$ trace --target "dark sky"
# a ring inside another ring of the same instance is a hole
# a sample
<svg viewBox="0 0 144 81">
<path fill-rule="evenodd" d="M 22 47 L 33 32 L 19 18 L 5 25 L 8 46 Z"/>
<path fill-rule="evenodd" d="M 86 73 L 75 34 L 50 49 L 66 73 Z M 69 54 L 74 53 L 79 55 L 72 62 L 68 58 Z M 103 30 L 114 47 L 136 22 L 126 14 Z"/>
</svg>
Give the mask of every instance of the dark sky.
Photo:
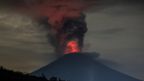
<svg viewBox="0 0 144 81">
<path fill-rule="evenodd" d="M 100 55 L 99 60 L 110 67 L 122 72 L 143 80 L 144 80 L 144 58 L 144 22 L 144 5 L 142 0 L 110 0 L 112 1 L 106 0 L 99 0 L 97 5 L 93 7 L 86 12 L 87 14 L 87 22 L 89 30 L 87 34 L 86 34 L 84 51 L 85 50 L 86 51 L 92 52 L 96 52 L 100 53 Z M 14 11 L 2 8 L 0 8 L 0 65 L 4 66 L 8 68 L 26 72 L 30 72 L 39 68 L 49 63 L 57 58 L 56 54 L 53 54 L 53 49 L 47 41 L 46 35 L 46 31 L 44 31 L 38 26 L 36 22 L 32 21 L 32 19 L 26 16 L 24 16 L 20 14 L 15 13 Z"/>
</svg>

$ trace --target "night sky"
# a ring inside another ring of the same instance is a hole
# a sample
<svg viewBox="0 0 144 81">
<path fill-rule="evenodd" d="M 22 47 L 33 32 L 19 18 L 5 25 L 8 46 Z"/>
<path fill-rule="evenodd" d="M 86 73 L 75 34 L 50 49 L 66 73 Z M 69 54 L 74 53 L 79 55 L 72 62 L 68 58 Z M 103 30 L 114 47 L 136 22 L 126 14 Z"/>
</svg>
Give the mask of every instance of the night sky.
<svg viewBox="0 0 144 81">
<path fill-rule="evenodd" d="M 84 51 L 89 52 L 96 52 L 100 54 L 100 55 L 97 59 L 106 65 L 110 67 L 119 71 L 140 79 L 144 80 L 144 45 L 144 5 L 143 1 L 139 0 L 110 0 L 112 1 L 103 0 L 97 5 L 86 11 L 87 18 L 86 19 L 88 26 L 88 31 L 85 38 L 85 42 Z M 10 69 L 12 69 L 24 72 L 31 72 L 53 61 L 58 57 L 57 55 L 53 53 L 53 48 L 48 42 L 48 40 L 46 36 L 47 32 L 42 29 L 41 26 L 38 26 L 37 22 L 34 21 L 29 17 L 19 14 L 14 11 L 10 10 L 7 8 L 0 8 L 0 65 Z"/>
</svg>

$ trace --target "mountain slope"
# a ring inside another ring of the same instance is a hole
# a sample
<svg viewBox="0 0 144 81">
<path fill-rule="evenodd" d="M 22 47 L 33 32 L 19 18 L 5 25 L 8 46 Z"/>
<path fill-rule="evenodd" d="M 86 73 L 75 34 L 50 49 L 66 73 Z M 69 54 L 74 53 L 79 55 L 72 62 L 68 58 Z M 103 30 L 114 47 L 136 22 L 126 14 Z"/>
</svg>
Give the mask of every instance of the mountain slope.
<svg viewBox="0 0 144 81">
<path fill-rule="evenodd" d="M 61 78 L 66 80 L 75 81 L 141 81 L 139 80 L 134 78 L 119 72 L 112 69 L 94 60 L 93 60 L 89 57 L 85 55 L 79 54 L 68 54 L 70 55 L 66 55 L 52 63 L 44 67 L 43 67 L 36 71 L 31 74 L 34 75 L 39 76 L 43 76 L 43 75 L 48 78 L 52 76 L 60 77 Z"/>
</svg>

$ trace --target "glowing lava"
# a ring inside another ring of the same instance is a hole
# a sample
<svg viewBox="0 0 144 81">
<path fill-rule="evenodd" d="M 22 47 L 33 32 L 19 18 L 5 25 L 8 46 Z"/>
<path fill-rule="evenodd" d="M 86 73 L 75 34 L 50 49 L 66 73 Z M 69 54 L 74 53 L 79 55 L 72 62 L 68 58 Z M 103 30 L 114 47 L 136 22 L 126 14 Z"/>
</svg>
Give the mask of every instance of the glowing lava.
<svg viewBox="0 0 144 81">
<path fill-rule="evenodd" d="M 66 44 L 66 47 L 64 51 L 64 54 L 77 53 L 81 51 L 79 47 L 78 42 L 74 40 L 70 41 Z"/>
</svg>

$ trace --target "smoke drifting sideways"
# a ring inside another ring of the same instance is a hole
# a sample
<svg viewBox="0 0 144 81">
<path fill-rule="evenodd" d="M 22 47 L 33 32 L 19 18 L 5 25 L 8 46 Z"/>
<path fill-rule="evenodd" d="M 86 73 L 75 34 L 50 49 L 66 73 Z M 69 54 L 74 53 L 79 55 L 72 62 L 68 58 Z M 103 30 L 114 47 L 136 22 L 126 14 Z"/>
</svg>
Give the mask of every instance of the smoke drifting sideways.
<svg viewBox="0 0 144 81">
<path fill-rule="evenodd" d="M 86 23 L 85 20 L 85 16 L 84 12 L 86 9 L 94 4 L 94 2 L 93 0 L 87 1 L 89 0 L 14 0 L 9 4 L 13 5 L 13 9 L 14 7 L 16 11 L 21 12 L 28 15 L 41 22 L 46 22 L 48 31 L 50 31 L 51 32 L 49 36 L 51 43 L 54 47 L 56 52 L 64 54 L 74 53 L 81 52 L 83 45 L 84 34 L 86 33 L 87 29 Z"/>
<path fill-rule="evenodd" d="M 29 13 L 29 15 L 30 15 L 37 18 L 42 17 L 48 17 L 48 23 L 53 26 L 54 30 L 57 30 L 61 28 L 59 27 L 62 27 L 64 19 L 69 18 L 69 19 L 72 18 L 72 19 L 74 18 L 78 18 L 85 10 L 94 5 L 96 1 L 94 0 L 11 0 L 13 1 L 9 0 L 5 0 L 8 2 L 18 11 L 24 12 L 25 13 Z"/>
<path fill-rule="evenodd" d="M 63 47 L 67 47 L 77 48 L 78 53 L 80 51 L 81 51 L 83 44 L 83 39 L 84 35 L 87 30 L 84 13 L 84 12 L 88 10 L 94 11 L 92 10 L 93 8 L 95 12 L 96 10 L 97 9 L 101 7 L 99 6 L 107 7 L 113 5 L 117 3 L 132 3 L 136 1 L 141 2 L 142 0 L 104 0 L 3 0 L 6 2 L 10 4 L 16 11 L 21 12 L 25 14 L 27 14 L 34 18 L 34 19 L 39 21 L 42 22 L 46 22 L 47 26 L 48 29 L 46 30 L 50 31 L 50 36 L 49 34 L 50 41 L 54 42 L 52 44 L 55 48 L 57 52 L 58 50 L 58 48 L 64 50 L 65 48 Z M 63 44 L 68 41 L 63 41 L 66 39 L 68 40 L 68 37 L 70 37 L 74 39 L 69 43 L 69 41 L 67 45 Z M 67 23 L 72 24 L 70 25 L 64 25 Z M 79 33 L 71 33 L 74 32 L 74 31 Z M 81 40 L 81 43 L 79 43 L 79 40 Z M 73 40 L 75 40 L 75 41 L 73 44 Z M 70 49 L 65 49 L 67 50 L 72 50 Z M 70 51 L 66 52 L 68 53 Z M 66 31 L 63 31 L 64 30 Z M 68 31 L 70 32 L 67 32 Z"/>
</svg>

